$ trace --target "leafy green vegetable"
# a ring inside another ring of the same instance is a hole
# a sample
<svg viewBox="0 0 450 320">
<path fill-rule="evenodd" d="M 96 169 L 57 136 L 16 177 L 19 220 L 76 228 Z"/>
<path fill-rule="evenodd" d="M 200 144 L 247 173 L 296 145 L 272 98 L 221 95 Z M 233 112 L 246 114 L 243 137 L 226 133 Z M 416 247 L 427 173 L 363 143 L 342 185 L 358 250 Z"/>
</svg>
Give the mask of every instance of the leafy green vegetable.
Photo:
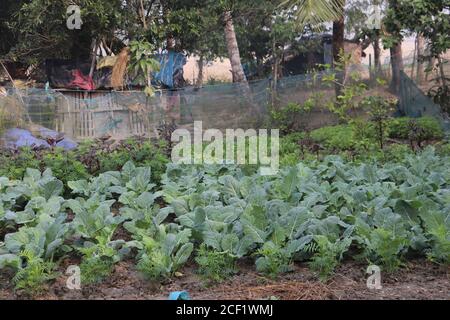
<svg viewBox="0 0 450 320">
<path fill-rule="evenodd" d="M 231 276 L 236 273 L 236 256 L 234 256 L 227 251 L 221 252 L 216 251 L 212 249 L 208 249 L 206 245 L 202 244 L 199 249 L 195 260 L 198 265 L 198 272 L 202 278 L 209 282 L 215 283 L 224 281 Z"/>
</svg>

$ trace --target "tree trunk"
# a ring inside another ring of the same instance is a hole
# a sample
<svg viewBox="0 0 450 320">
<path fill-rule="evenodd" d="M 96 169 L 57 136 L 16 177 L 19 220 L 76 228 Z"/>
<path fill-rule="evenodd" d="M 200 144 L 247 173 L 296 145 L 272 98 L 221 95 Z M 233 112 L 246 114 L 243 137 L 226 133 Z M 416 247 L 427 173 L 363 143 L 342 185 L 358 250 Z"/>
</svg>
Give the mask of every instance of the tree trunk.
<svg viewBox="0 0 450 320">
<path fill-rule="evenodd" d="M 392 70 L 392 76 L 391 89 L 394 93 L 398 94 L 400 92 L 401 78 L 401 73 L 404 69 L 402 54 L 402 42 L 401 37 L 400 30 L 394 29 L 396 30 L 388 30 L 393 36 L 397 36 L 400 40 L 399 39 L 395 45 L 390 49 Z M 389 3 L 390 8 L 396 12 L 398 9 L 398 0 L 390 0 Z"/>
<path fill-rule="evenodd" d="M 226 42 L 228 51 L 229 58 L 231 63 L 233 82 L 245 82 L 247 81 L 241 62 L 240 54 L 236 36 L 233 20 L 230 10 L 224 13 L 225 31 Z"/>
<path fill-rule="evenodd" d="M 339 20 L 334 22 L 333 23 L 333 58 L 335 62 L 340 60 L 340 54 L 344 52 L 344 35 L 345 25 L 344 20 L 343 18 Z"/>
<path fill-rule="evenodd" d="M 441 56 L 439 56 L 437 57 L 439 65 L 440 77 L 441 83 L 444 88 L 447 86 L 447 81 L 444 69 L 444 62 Z"/>
<path fill-rule="evenodd" d="M 426 81 L 430 80 L 429 79 L 430 74 L 432 75 L 435 70 L 435 67 L 436 59 L 434 56 L 430 58 L 429 61 L 425 78 Z"/>
<path fill-rule="evenodd" d="M 97 53 L 97 40 L 95 39 L 93 40 L 92 41 L 92 46 L 91 44 L 92 49 L 91 56 L 91 65 L 89 75 L 90 78 L 92 79 L 95 69 Z"/>
<path fill-rule="evenodd" d="M 333 36 L 332 40 L 333 50 L 333 57 L 334 63 L 340 61 L 340 55 L 345 53 L 344 41 L 345 39 L 345 18 L 343 13 L 340 19 L 333 22 Z M 338 82 L 342 84 L 345 78 L 345 72 L 346 66 L 343 66 L 343 70 L 341 74 L 337 75 Z M 342 89 L 341 85 L 336 84 L 335 88 L 336 96 L 337 97 L 341 95 Z M 342 1 L 342 5 L 341 9 L 344 13 L 345 2 L 346 1 Z"/>
<path fill-rule="evenodd" d="M 140 0 L 140 14 L 143 25 L 144 30 L 146 30 L 148 29 L 147 24 L 147 22 L 145 10 L 143 2 L 143 0 Z"/>
<path fill-rule="evenodd" d="M 197 62 L 198 64 L 199 72 L 198 70 L 198 75 L 196 83 L 196 86 L 200 88 L 203 84 L 204 74 L 204 60 L 203 55 L 201 55 L 199 61 Z"/>
<path fill-rule="evenodd" d="M 399 93 L 400 91 L 401 73 L 404 69 L 402 55 L 402 47 L 400 42 L 399 44 L 394 45 L 394 47 L 390 49 L 391 57 L 392 71 L 392 75 L 391 90 L 395 93 Z"/>
<path fill-rule="evenodd" d="M 417 81 L 420 85 L 421 84 L 425 81 L 424 61 L 425 47 L 425 40 L 423 36 L 419 33 L 417 36 L 417 53 L 418 57 L 417 74 Z"/>
<path fill-rule="evenodd" d="M 416 71 L 416 62 L 418 59 L 417 51 L 418 47 L 417 42 L 417 37 L 416 39 L 414 49 L 413 55 L 413 59 L 412 63 L 410 79 L 414 79 L 414 74 Z"/>
<path fill-rule="evenodd" d="M 375 72 L 376 76 L 379 76 L 381 73 L 381 52 L 379 35 L 377 34 L 374 39 L 373 43 L 374 51 L 374 58 Z"/>
</svg>

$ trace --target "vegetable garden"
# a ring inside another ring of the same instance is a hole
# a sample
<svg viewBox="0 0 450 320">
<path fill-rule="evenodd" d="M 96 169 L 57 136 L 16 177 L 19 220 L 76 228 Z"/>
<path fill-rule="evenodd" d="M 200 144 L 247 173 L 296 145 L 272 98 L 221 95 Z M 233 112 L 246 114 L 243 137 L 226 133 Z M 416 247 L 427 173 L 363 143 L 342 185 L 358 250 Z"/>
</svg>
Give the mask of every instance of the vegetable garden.
<svg viewBox="0 0 450 320">
<path fill-rule="evenodd" d="M 290 300 L 319 299 L 450 299 L 450 153 L 449 0 L 357 0 L 301 1 L 297 0 L 95 1 L 2 0 L 0 15 L 0 300 L 31 299 L 133 299 L 235 299 Z"/>
<path fill-rule="evenodd" d="M 63 267 L 70 261 L 80 267 L 82 287 L 104 282 L 116 272 L 116 267 L 126 260 L 128 268 L 141 275 L 146 283 L 165 284 L 184 277 L 189 268 L 207 288 L 212 288 L 252 269 L 268 282 L 293 272 L 299 264 L 307 267 L 318 281 L 327 284 L 341 264 L 355 261 L 363 270 L 369 265 L 378 265 L 387 274 L 398 272 L 410 261 L 427 260 L 439 267 L 444 276 L 450 260 L 450 177 L 448 149 L 443 145 L 430 146 L 416 153 L 406 149 L 402 155 L 396 152 L 394 157 L 372 153 L 357 157 L 344 151 L 338 156 L 305 152 L 304 161 L 299 161 L 301 147 L 293 148 L 292 143 L 298 133 L 282 139 L 282 171 L 275 177 L 260 176 L 254 166 L 186 166 L 167 163 L 164 143 L 129 141 L 115 146 L 90 143 L 80 147 L 80 156 L 57 149 L 47 151 L 44 155 L 26 149 L 17 154 L 9 154 L 9 160 L 16 158 L 34 167 L 18 172 L 11 160 L 8 174 L 0 179 L 0 267 L 9 284 L 5 289 L 19 295 L 36 296 L 44 294 L 49 285 L 65 278 Z M 326 146 L 336 134 L 327 135 L 326 131 L 353 130 L 339 126 L 319 129 L 311 134 Z M 137 153 L 129 151 L 142 150 L 143 158 L 136 158 Z M 45 166 L 45 159 L 51 156 L 55 158 Z M 68 180 L 67 171 L 73 173 Z"/>
</svg>

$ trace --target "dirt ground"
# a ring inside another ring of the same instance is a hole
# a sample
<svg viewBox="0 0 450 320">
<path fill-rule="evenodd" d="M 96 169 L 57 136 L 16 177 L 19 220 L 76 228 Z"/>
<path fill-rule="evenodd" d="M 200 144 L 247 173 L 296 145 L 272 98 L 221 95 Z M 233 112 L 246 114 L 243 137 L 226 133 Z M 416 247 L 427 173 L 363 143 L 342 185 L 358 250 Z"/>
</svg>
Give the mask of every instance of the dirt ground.
<svg viewBox="0 0 450 320">
<path fill-rule="evenodd" d="M 265 278 L 256 272 L 250 262 L 239 265 L 240 272 L 228 281 L 214 286 L 207 286 L 196 274 L 192 266 L 184 269 L 183 274 L 167 283 L 163 284 L 157 284 L 144 280 L 134 269 L 134 265 L 130 260 L 117 264 L 111 277 L 101 284 L 85 287 L 78 291 L 72 291 L 66 288 L 66 277 L 61 269 L 61 276 L 49 285 L 45 293 L 33 299 L 42 300 L 104 300 L 166 300 L 170 292 L 183 290 L 188 291 L 193 300 L 265 300 L 269 299 L 294 300 L 382 300 L 430 299 L 450 300 L 450 270 L 432 264 L 426 261 L 418 260 L 407 264 L 402 270 L 390 275 L 382 274 L 382 290 L 367 290 L 365 270 L 367 266 L 353 262 L 346 262 L 336 270 L 336 275 L 326 283 L 321 283 L 305 265 L 296 265 L 294 271 L 275 280 Z M 9 299 L 31 299 L 20 292 L 14 292 L 9 275 L 3 272 L 0 276 L 0 300 Z"/>
</svg>

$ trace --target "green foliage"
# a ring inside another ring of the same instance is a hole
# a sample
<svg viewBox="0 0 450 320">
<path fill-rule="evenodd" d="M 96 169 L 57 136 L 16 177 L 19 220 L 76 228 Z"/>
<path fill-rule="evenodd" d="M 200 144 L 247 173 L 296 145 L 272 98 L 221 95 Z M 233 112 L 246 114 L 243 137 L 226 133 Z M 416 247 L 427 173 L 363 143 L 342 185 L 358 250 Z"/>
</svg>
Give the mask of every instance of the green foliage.
<svg viewBox="0 0 450 320">
<path fill-rule="evenodd" d="M 448 21 L 448 12 L 450 5 L 447 0 L 418 0 L 414 1 L 397 1 L 397 9 L 392 8 L 388 11 L 384 22 L 389 32 L 393 29 L 404 29 L 422 34 L 425 38 L 429 40 L 430 45 L 429 49 L 432 56 L 437 56 L 447 51 L 450 46 L 450 41 L 446 35 L 449 34 L 450 28 Z M 389 35 L 386 40 L 390 39 L 393 35 Z"/>
<path fill-rule="evenodd" d="M 351 126 L 347 125 L 340 125 L 338 126 L 328 126 L 315 130 L 311 132 L 311 138 L 320 143 L 324 145 L 327 149 L 348 150 L 354 148 L 356 142 L 353 138 L 353 130 Z"/>
<path fill-rule="evenodd" d="M 257 271 L 261 272 L 268 276 L 272 278 L 276 278 L 280 274 L 288 272 L 292 270 L 292 257 L 287 251 L 271 242 L 266 242 L 262 248 L 255 253 L 260 256 L 256 261 L 256 267 Z"/>
<path fill-rule="evenodd" d="M 159 70 L 159 63 L 152 56 L 154 51 L 154 47 L 146 40 L 140 41 L 135 40 L 129 43 L 131 59 L 129 68 L 137 77 L 138 82 L 146 86 L 145 92 L 149 97 L 154 95 L 153 89 L 151 85 L 151 73 Z"/>
<path fill-rule="evenodd" d="M 370 117 L 370 120 L 374 122 L 375 126 L 376 138 L 379 144 L 381 150 L 384 148 L 386 132 L 386 123 L 395 109 L 394 108 L 398 101 L 392 100 L 388 100 L 382 97 L 376 96 L 367 97 L 361 102 L 362 106 L 368 109 L 368 113 Z"/>
<path fill-rule="evenodd" d="M 0 164 L 1 162 L 0 171 L 0 176 L 4 176 L 13 179 L 22 179 L 24 175 L 27 168 L 40 169 L 40 161 L 36 159 L 35 152 L 31 148 L 27 147 L 22 149 L 18 153 L 12 154 L 2 150 L 0 154 Z"/>
<path fill-rule="evenodd" d="M 302 105 L 294 103 L 290 103 L 286 106 L 279 109 L 273 107 L 270 114 L 271 118 L 270 122 L 272 127 L 279 129 L 282 134 L 289 134 L 295 132 L 301 131 L 306 129 L 308 123 L 305 123 L 305 119 L 307 119 L 309 114 L 315 105 L 314 101 L 311 97 Z"/>
<path fill-rule="evenodd" d="M 439 122 L 435 119 L 430 117 L 425 117 L 416 119 L 406 118 L 396 118 L 389 121 L 388 126 L 389 137 L 395 139 L 400 139 L 409 140 L 410 136 L 410 122 L 415 119 L 417 125 L 421 130 L 421 136 L 419 137 L 422 141 L 429 140 L 441 140 L 444 136 L 444 132 Z"/>
<path fill-rule="evenodd" d="M 24 177 L 26 169 L 29 168 L 40 170 L 45 169 L 51 169 L 55 177 L 60 180 L 65 184 L 69 181 L 86 178 L 90 175 L 85 167 L 77 158 L 75 152 L 68 152 L 58 148 L 50 150 L 34 150 L 28 147 L 24 147 L 19 150 L 14 152 L 6 151 L 0 155 L 0 162 L 2 165 L 0 171 L 0 176 L 5 176 L 14 179 L 21 179 Z"/>
<path fill-rule="evenodd" d="M 450 265 L 450 216 L 449 207 L 447 207 L 445 211 L 436 211 L 431 208 L 431 212 L 425 212 L 425 208 L 422 212 L 420 216 L 424 223 L 425 227 L 425 232 L 431 236 L 431 247 L 427 253 L 428 258 L 432 261 L 438 263 L 442 263 L 446 265 Z"/>
<path fill-rule="evenodd" d="M 54 271 L 56 264 L 48 261 L 44 261 L 42 258 L 38 257 L 31 251 L 24 250 L 19 255 L 25 267 L 20 267 L 14 277 L 13 280 L 16 290 L 22 290 L 26 293 L 33 296 L 43 292 L 45 288 L 44 287 L 47 282 L 56 278 L 56 274 Z"/>
<path fill-rule="evenodd" d="M 275 176 L 261 176 L 256 169 L 229 165 L 201 166 L 169 165 L 162 177 L 162 187 L 156 191 L 150 167 L 138 167 L 128 161 L 120 171 L 106 172 L 92 179 L 67 182 L 73 192 L 81 198 L 64 200 L 61 196 L 64 185 L 47 170 L 43 173 L 32 169 L 26 170 L 25 177 L 17 182 L 0 177 L 0 234 L 6 234 L 0 245 L 0 268 L 13 268 L 24 282 L 19 286 L 33 288 L 49 279 L 51 272 L 48 266 L 75 248 L 82 256 L 82 283 L 97 283 L 109 275 L 116 264 L 134 251 L 138 268 L 148 279 L 159 281 L 168 279 L 188 262 L 196 246 L 200 246 L 196 260 L 201 275 L 210 281 L 218 282 L 233 274 L 237 259 L 255 257 L 256 270 L 272 277 L 290 271 L 296 261 L 306 261 L 323 281 L 329 278 L 351 246 L 353 256 L 381 266 L 389 272 L 399 269 L 410 254 L 421 255 L 438 264 L 448 264 L 450 227 L 449 222 L 449 192 L 450 174 L 447 157 L 439 157 L 431 147 L 421 152 L 405 154 L 394 162 L 373 159 L 363 162 L 347 162 L 336 155 L 284 168 Z M 22 258 L 22 251 L 38 262 L 28 269 Z M 133 240 L 116 239 L 117 229 L 122 227 Z M 157 204 L 160 197 L 167 202 L 163 209 Z M 71 209 L 71 220 L 67 219 L 66 208 Z M 293 134 L 291 142 L 297 139 Z"/>
<path fill-rule="evenodd" d="M 87 170 L 85 166 L 77 159 L 75 152 L 67 152 L 62 149 L 57 149 L 43 155 L 42 164 L 45 168 L 50 168 L 56 178 L 60 180 L 66 185 L 70 181 L 74 181 L 88 178 L 90 175 Z"/>
<path fill-rule="evenodd" d="M 310 136 L 314 142 L 324 147 L 327 153 L 338 154 L 342 154 L 342 152 L 349 152 L 358 159 L 366 160 L 374 157 L 388 161 L 399 160 L 403 159 L 404 155 L 411 152 L 409 143 L 412 139 L 421 143 L 427 141 L 439 141 L 443 139 L 444 133 L 438 121 L 433 118 L 425 117 L 414 120 L 414 131 L 411 124 L 412 119 L 408 118 L 397 118 L 389 119 L 384 111 L 380 110 L 381 114 L 373 117 L 374 122 L 368 122 L 364 120 L 356 119 L 352 120 L 351 124 L 334 126 L 327 126 L 311 131 Z M 281 152 L 282 158 L 284 149 L 289 154 L 294 153 L 295 147 L 289 135 L 286 142 L 281 142 Z M 399 140 L 399 143 L 387 143 L 387 138 Z M 383 150 L 380 150 L 381 144 L 383 145 Z M 382 110 L 387 110 L 383 106 Z M 378 121 L 374 120 L 378 117 Z M 406 144 L 399 144 L 403 142 Z"/>
<path fill-rule="evenodd" d="M 62 214 L 56 218 L 51 216 L 49 211 L 37 212 L 36 222 L 36 226 L 23 226 L 17 232 L 6 234 L 3 246 L 0 242 L 0 268 L 10 267 L 17 271 L 13 280 L 17 289 L 22 289 L 27 293 L 33 295 L 41 292 L 45 283 L 55 277 L 53 270 L 56 268 L 55 257 L 60 256 L 70 251 L 70 247 L 64 244 L 69 235 L 69 224 L 65 223 L 66 216 Z"/>
<path fill-rule="evenodd" d="M 109 276 L 110 276 L 113 270 L 113 263 L 109 259 L 102 256 L 91 256 L 91 254 L 86 253 L 80 265 L 81 277 L 81 282 L 83 285 L 87 285 L 99 283 L 103 281 Z"/>
<path fill-rule="evenodd" d="M 127 251 L 126 241 L 121 240 L 111 241 L 112 233 L 108 235 L 97 236 L 94 242 L 86 241 L 83 247 L 77 249 L 83 256 L 82 262 L 80 266 L 81 272 L 81 282 L 84 284 L 94 284 L 100 282 L 110 275 L 113 269 L 115 263 L 119 262 Z"/>
<path fill-rule="evenodd" d="M 309 251 L 315 251 L 314 255 L 309 263 L 310 268 L 317 273 L 321 281 L 327 281 L 333 273 L 335 269 L 343 258 L 344 253 L 347 251 L 352 242 L 352 238 L 348 237 L 342 240 L 338 240 L 335 242 L 331 242 L 326 236 L 320 235 L 314 236 L 315 245 L 309 247 Z"/>
<path fill-rule="evenodd" d="M 432 249 L 430 238 L 421 228 L 417 212 L 418 208 L 430 206 L 424 200 L 432 198 L 436 188 L 445 188 L 448 175 L 444 159 L 437 157 L 431 148 L 419 155 L 407 154 L 396 163 L 377 163 L 374 159 L 367 163 L 353 164 L 344 162 L 338 157 L 328 157 L 307 167 L 301 163 L 294 167 L 284 168 L 277 177 L 268 178 L 253 174 L 247 175 L 237 167 L 197 167 L 171 166 L 163 179 L 163 196 L 177 216 L 176 222 L 191 230 L 194 238 L 200 243 L 204 243 L 218 252 L 222 252 L 230 248 L 230 253 L 239 257 L 257 254 L 257 269 L 272 276 L 288 270 L 293 261 L 306 259 L 305 253 L 314 253 L 311 264 L 323 279 L 330 275 L 354 239 L 363 259 L 383 266 L 389 272 L 400 267 L 407 252 L 414 251 L 425 253 Z M 436 246 L 436 254 L 442 257 L 442 246 Z M 442 208 L 443 204 L 437 202 L 436 206 Z"/>
<path fill-rule="evenodd" d="M 318 29 L 321 30 L 323 23 L 331 21 L 339 20 L 343 14 L 343 10 L 342 9 L 346 1 L 341 0 L 325 1 L 326 0 L 312 1 L 308 1 L 288 0 L 283 2 L 284 5 L 288 5 L 292 9 L 294 9 L 296 18 L 296 22 L 303 27 L 310 25 L 316 30 Z"/>
<path fill-rule="evenodd" d="M 120 170 L 127 162 L 132 161 L 141 167 L 150 167 L 154 181 L 158 182 L 165 169 L 166 164 L 169 162 L 165 143 L 160 141 L 155 143 L 145 140 L 135 138 L 131 138 L 119 143 L 114 144 L 110 142 L 92 141 L 83 142 L 75 151 L 65 151 L 59 148 L 44 150 L 34 150 L 28 147 L 22 148 L 17 151 L 0 150 L 0 176 L 4 176 L 14 180 L 19 180 L 23 178 L 27 168 L 40 170 L 51 169 L 53 174 L 56 178 L 64 183 L 65 188 L 65 192 L 69 192 L 68 182 L 89 179 L 92 175 L 96 175 L 107 172 Z"/>
<path fill-rule="evenodd" d="M 327 126 L 312 131 L 310 135 L 313 140 L 314 141 L 324 147 L 327 153 L 336 154 L 340 154 L 344 152 L 349 152 L 353 158 L 358 155 L 364 157 L 371 155 L 376 148 L 376 131 L 374 125 L 363 120 L 354 119 L 350 125 Z"/>
<path fill-rule="evenodd" d="M 95 174 L 111 171 L 120 171 L 127 162 L 132 161 L 138 166 L 143 167 L 151 167 L 152 175 L 154 181 L 159 181 L 161 176 L 165 171 L 165 167 L 169 160 L 167 156 L 165 143 L 161 141 L 154 143 L 144 140 L 131 138 L 112 145 L 110 143 L 106 144 L 100 141 L 92 142 L 88 142 L 80 146 L 80 157 L 83 163 L 87 166 L 90 173 Z"/>
<path fill-rule="evenodd" d="M 437 150 L 438 154 L 445 157 L 446 156 L 450 156 L 450 144 L 446 141 L 443 142 L 443 143 L 437 146 Z"/>
<path fill-rule="evenodd" d="M 195 260 L 198 266 L 198 272 L 202 278 L 209 282 L 217 283 L 225 280 L 230 277 L 236 273 L 236 257 L 232 255 L 228 252 L 219 252 L 214 250 L 208 249 L 206 245 L 202 244 L 199 249 L 196 256 Z"/>
<path fill-rule="evenodd" d="M 403 144 L 391 144 L 386 147 L 384 151 L 384 160 L 388 162 L 398 162 L 402 161 L 405 157 L 407 155 L 411 153 L 411 150 L 409 145 Z"/>
<path fill-rule="evenodd" d="M 373 263 L 378 263 L 384 266 L 384 269 L 389 272 L 393 272 L 403 265 L 402 261 L 402 257 L 407 249 L 408 245 L 408 241 L 412 236 L 406 227 L 405 222 L 400 214 L 394 213 L 390 207 L 376 211 L 372 219 L 368 219 L 364 222 L 363 219 L 357 219 L 356 224 L 356 239 L 365 246 L 364 254 L 367 259 Z M 398 213 L 403 211 L 400 206 L 396 206 Z M 409 208 L 409 204 L 401 202 L 403 204 Z M 372 229 L 371 225 L 377 229 Z"/>
<path fill-rule="evenodd" d="M 151 280 L 162 280 L 166 279 L 172 275 L 188 261 L 194 249 L 194 245 L 189 242 L 190 236 L 190 230 L 186 230 L 175 233 L 167 233 L 165 226 L 159 226 L 154 238 L 146 235 L 142 232 L 138 235 L 142 244 L 142 249 L 140 253 L 140 257 L 136 268 L 146 277 Z"/>
<path fill-rule="evenodd" d="M 1 25 L 6 27 L 6 33 L 14 34 L 14 41 L 10 43 L 11 47 L 6 57 L 13 61 L 20 61 L 30 65 L 34 63 L 39 64 L 49 58 L 86 58 L 90 56 L 92 40 L 96 38 L 109 41 L 114 38 L 116 30 L 120 28 L 124 29 L 127 13 L 123 9 L 123 2 L 102 0 L 96 1 L 80 0 L 73 3 L 80 6 L 83 24 L 82 29 L 75 32 L 67 27 L 66 21 L 68 17 L 66 13 L 68 6 L 74 2 L 43 0 L 25 1 L 19 0 L 12 4 L 6 4 L 10 11 L 6 23 Z M 37 48 L 32 52 L 28 51 L 30 47 Z M 127 23 L 128 28 L 132 26 Z"/>
<path fill-rule="evenodd" d="M 351 55 L 340 52 L 338 61 L 335 61 L 333 70 L 329 65 L 325 66 L 329 72 L 323 76 L 322 81 L 331 88 L 338 88 L 339 95 L 337 96 L 336 101 L 327 102 L 327 108 L 333 113 L 337 115 L 342 122 L 347 123 L 352 121 L 351 113 L 355 114 L 362 107 L 360 98 L 367 90 L 367 85 L 361 81 L 359 73 L 355 71 L 345 76 L 342 75 L 346 73 L 346 66 L 350 65 Z"/>
</svg>

